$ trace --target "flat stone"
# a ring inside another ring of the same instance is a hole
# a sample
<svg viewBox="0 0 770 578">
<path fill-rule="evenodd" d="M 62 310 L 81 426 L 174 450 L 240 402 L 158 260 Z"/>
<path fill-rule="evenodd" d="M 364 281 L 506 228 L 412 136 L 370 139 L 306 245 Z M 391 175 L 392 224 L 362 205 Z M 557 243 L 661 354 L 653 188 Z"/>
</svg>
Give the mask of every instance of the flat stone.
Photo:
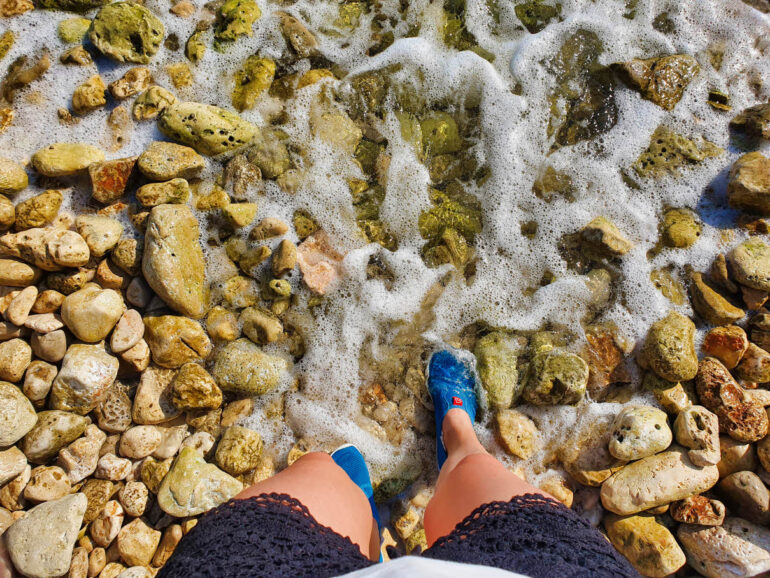
<svg viewBox="0 0 770 578">
<path fill-rule="evenodd" d="M 11 259 L 0 259 L 0 285 L 15 287 L 26 287 L 35 284 L 40 278 L 42 274 L 39 268 L 22 262 Z"/>
<path fill-rule="evenodd" d="M 73 550 L 87 505 L 87 498 L 81 494 L 72 494 L 59 499 L 43 503 L 29 510 L 25 516 L 17 521 L 5 532 L 4 537 L 7 550 L 16 569 L 27 576 L 38 577 L 53 577 L 65 574 L 69 569 Z"/>
<path fill-rule="evenodd" d="M 152 289 L 173 309 L 184 315 L 198 319 L 205 315 L 209 307 L 209 292 L 206 276 L 206 267 L 199 241 L 199 231 L 198 222 L 187 205 L 161 205 L 152 209 L 148 223 L 145 239 L 145 248 L 142 266 L 145 279 Z"/>
<path fill-rule="evenodd" d="M 70 411 L 84 415 L 94 409 L 103 399 L 107 390 L 116 379 L 119 365 L 118 360 L 107 352 L 99 345 L 73 344 L 68 350 L 62 362 L 62 367 L 53 383 L 51 395 L 51 406 L 55 409 Z"/>
<path fill-rule="evenodd" d="M 685 449 L 678 446 L 672 446 L 670 450 L 641 459 L 626 466 L 603 483 L 601 491 L 601 502 L 607 510 L 620 515 L 628 515 L 669 503 L 708 490 L 716 484 L 719 476 L 717 466 L 696 467 L 688 458 Z"/>
<path fill-rule="evenodd" d="M 770 570 L 770 530 L 735 517 L 728 517 L 722 526 L 703 526 L 683 524 L 677 529 L 677 536 L 686 552 L 689 564 L 702 575 L 711 578 L 740 578 L 758 575 Z"/>
<path fill-rule="evenodd" d="M 92 163 L 104 161 L 104 154 L 99 148 L 92 145 L 81 143 L 54 143 L 36 152 L 32 157 L 32 164 L 37 172 L 44 176 L 57 177 L 72 175 L 89 167 Z"/>
<path fill-rule="evenodd" d="M 212 374 L 220 388 L 226 392 L 250 395 L 263 395 L 276 387 L 287 370 L 287 364 L 284 359 L 266 354 L 257 346 L 247 339 L 239 339 L 226 345 L 217 355 Z"/>
<path fill-rule="evenodd" d="M 81 215 L 77 217 L 75 224 L 78 232 L 82 236 L 89 248 L 91 255 L 98 258 L 103 256 L 117 244 L 123 232 L 123 225 L 117 220 L 110 217 L 99 215 Z"/>
<path fill-rule="evenodd" d="M 168 142 L 156 141 L 151 143 L 148 147 L 139 157 L 138 165 L 141 172 L 150 179 L 158 181 L 168 181 L 179 178 L 188 179 L 196 177 L 205 166 L 205 159 L 192 148 Z"/>
<path fill-rule="evenodd" d="M 530 458 L 536 451 L 540 449 L 541 443 L 538 430 L 533 421 L 527 416 L 518 411 L 511 409 L 499 409 L 495 415 L 496 430 L 504 448 L 511 454 L 525 460 Z"/>
<path fill-rule="evenodd" d="M 3 409 L 0 413 L 0 447 L 6 447 L 14 444 L 31 430 L 37 422 L 37 417 L 33 405 L 17 386 L 0 380 L 0 405 Z"/>
<path fill-rule="evenodd" d="M 206 463 L 201 454 L 191 448 L 187 447 L 181 450 L 168 475 L 163 479 L 158 496 L 158 503 L 163 511 L 173 516 L 180 517 L 197 515 L 221 504 L 238 494 L 243 488 L 243 484 L 213 465 Z"/>
<path fill-rule="evenodd" d="M 110 344 L 112 351 L 116 353 L 121 353 L 128 350 L 139 342 L 143 338 L 144 332 L 144 323 L 140 313 L 133 309 L 126 310 L 117 323 L 111 337 Z"/>
<path fill-rule="evenodd" d="M 613 420 L 610 416 L 604 415 L 591 420 L 589 424 L 577 428 L 574 435 L 574 443 L 566 445 L 559 450 L 559 457 L 568 473 L 579 483 L 589 486 L 599 486 L 606 480 L 625 465 L 625 461 L 617 459 L 609 453 L 608 448 Z"/>
</svg>

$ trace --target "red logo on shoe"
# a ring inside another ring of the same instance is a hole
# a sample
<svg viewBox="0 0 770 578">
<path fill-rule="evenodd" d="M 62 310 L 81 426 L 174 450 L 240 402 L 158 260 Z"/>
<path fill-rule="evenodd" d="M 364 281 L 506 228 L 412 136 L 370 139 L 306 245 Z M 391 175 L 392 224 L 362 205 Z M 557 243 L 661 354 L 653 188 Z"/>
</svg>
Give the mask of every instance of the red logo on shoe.
<svg viewBox="0 0 770 578">
<path fill-rule="evenodd" d="M 453 396 L 452 398 L 452 402 L 453 406 L 461 406 L 463 405 L 463 401 L 458 397 Z"/>
</svg>

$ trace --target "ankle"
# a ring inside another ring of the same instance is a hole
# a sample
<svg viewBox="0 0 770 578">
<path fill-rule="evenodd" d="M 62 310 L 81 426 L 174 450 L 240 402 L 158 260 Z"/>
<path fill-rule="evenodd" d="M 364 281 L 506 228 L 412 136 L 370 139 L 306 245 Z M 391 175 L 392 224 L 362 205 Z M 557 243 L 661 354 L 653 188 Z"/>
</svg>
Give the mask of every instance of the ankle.
<svg viewBox="0 0 770 578">
<path fill-rule="evenodd" d="M 459 452 L 464 454 L 477 453 L 486 453 L 477 438 L 471 421 L 469 415 L 463 409 L 450 409 L 447 413 L 442 423 L 442 438 L 447 451 L 450 454 Z"/>
</svg>

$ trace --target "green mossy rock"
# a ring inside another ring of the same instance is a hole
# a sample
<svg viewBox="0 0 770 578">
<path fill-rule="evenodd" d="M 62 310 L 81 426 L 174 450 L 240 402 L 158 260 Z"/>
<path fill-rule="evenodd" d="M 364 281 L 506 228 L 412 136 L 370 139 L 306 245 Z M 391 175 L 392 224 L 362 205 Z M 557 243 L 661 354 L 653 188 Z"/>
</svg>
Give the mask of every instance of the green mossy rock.
<svg viewBox="0 0 770 578">
<path fill-rule="evenodd" d="M 242 338 L 230 343 L 220 350 L 217 356 L 212 373 L 220 388 L 226 392 L 252 396 L 264 394 L 274 389 L 279 383 L 287 367 L 286 361 L 281 358 L 266 354 L 257 346 L 247 339 Z"/>
<path fill-rule="evenodd" d="M 291 166 L 291 161 L 288 149 L 285 143 L 289 136 L 279 129 L 262 129 L 254 139 L 252 145 L 247 152 L 247 160 L 259 168 L 264 178 L 274 179 L 286 172 Z"/>
<path fill-rule="evenodd" d="M 665 317 L 657 321 L 650 327 L 644 344 L 640 361 L 647 366 L 661 378 L 671 382 L 688 381 L 694 378 L 698 370 L 698 360 L 694 342 L 695 326 L 691 320 L 678 312 L 672 311 Z"/>
<path fill-rule="evenodd" d="M 548 24 L 552 20 L 559 17 L 561 13 L 561 4 L 551 5 L 545 4 L 540 0 L 532 0 L 515 5 L 515 14 L 522 24 L 530 33 L 534 34 L 543 30 Z"/>
<path fill-rule="evenodd" d="M 577 355 L 570 353 L 552 350 L 539 352 L 532 358 L 529 367 L 526 386 L 523 392 L 524 400 L 535 405 L 576 404 L 583 398 L 589 378 L 589 369 L 587 363 Z"/>
<path fill-rule="evenodd" d="M 687 86 L 698 73 L 700 68 L 694 57 L 684 54 L 678 54 L 663 57 L 647 59 L 636 59 L 626 62 L 613 64 L 611 67 L 627 85 L 641 94 L 643 98 L 651 101 L 667 110 L 672 110 L 681 98 Z"/>
<path fill-rule="evenodd" d="M 58 10 L 72 12 L 84 12 L 107 4 L 110 0 L 41 0 L 35 4 L 41 8 L 53 10 Z"/>
<path fill-rule="evenodd" d="M 472 242 L 475 236 L 481 232 L 483 226 L 481 209 L 477 199 L 461 190 L 448 188 L 446 192 L 435 189 L 430 189 L 429 196 L 434 206 L 420 215 L 418 219 L 418 227 L 421 235 L 424 239 L 433 240 L 440 238 L 447 228 L 453 229 L 460 233 L 468 242 Z"/>
<path fill-rule="evenodd" d="M 699 239 L 702 228 L 701 224 L 696 213 L 690 209 L 680 208 L 668 209 L 664 214 L 663 221 L 661 228 L 661 241 L 664 246 L 671 248 L 689 248 Z"/>
<path fill-rule="evenodd" d="M 244 35 L 251 36 L 253 33 L 253 24 L 261 17 L 261 11 L 255 0 L 226 0 L 219 10 L 214 36 L 217 42 L 231 42 Z"/>
<path fill-rule="evenodd" d="M 489 406 L 493 408 L 508 408 L 517 401 L 521 391 L 517 366 L 517 358 L 521 354 L 526 341 L 522 342 L 522 338 L 502 332 L 495 331 L 479 339 L 474 350 L 477 361 L 477 367 L 480 378 L 487 395 Z"/>
<path fill-rule="evenodd" d="M 462 147 L 463 143 L 459 133 L 457 125 L 454 119 L 450 114 L 440 111 L 433 111 L 420 121 L 420 126 L 424 150 L 426 155 L 439 155 L 458 152 Z"/>
<path fill-rule="evenodd" d="M 642 177 L 658 178 L 668 175 L 678 176 L 681 169 L 697 164 L 708 158 L 715 157 L 723 154 L 724 150 L 708 140 L 701 138 L 699 143 L 676 133 L 661 125 L 655 131 L 651 137 L 650 144 L 634 163 L 633 168 Z"/>
<path fill-rule="evenodd" d="M 276 66 L 274 61 L 268 58 L 263 58 L 253 55 L 248 58 L 241 69 L 235 73 L 235 86 L 232 95 L 232 102 L 237 111 L 242 111 L 253 108 L 259 96 L 270 88 L 275 75 Z"/>
<path fill-rule="evenodd" d="M 215 106 L 191 102 L 180 102 L 169 105 L 159 116 L 158 127 L 167 136 L 194 148 L 202 154 L 213 156 L 240 148 L 250 143 L 260 132 L 257 126 L 242 119 L 236 114 Z"/>
<path fill-rule="evenodd" d="M 58 28 L 58 37 L 64 42 L 69 44 L 82 42 L 89 30 L 91 25 L 91 20 L 80 17 L 75 17 L 60 21 Z"/>
<path fill-rule="evenodd" d="M 119 62 L 148 63 L 150 59 L 159 49 L 163 39 L 165 31 L 163 23 L 144 6 L 130 2 L 116 2 L 100 9 L 93 21 L 89 32 L 89 36 L 93 44 L 104 54 Z"/>
</svg>

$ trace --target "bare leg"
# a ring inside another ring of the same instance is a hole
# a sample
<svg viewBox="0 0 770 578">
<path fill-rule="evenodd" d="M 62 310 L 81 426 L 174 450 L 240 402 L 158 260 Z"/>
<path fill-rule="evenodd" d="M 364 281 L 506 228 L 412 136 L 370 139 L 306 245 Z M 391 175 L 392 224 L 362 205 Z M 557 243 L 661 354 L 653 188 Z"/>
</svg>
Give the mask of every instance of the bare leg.
<svg viewBox="0 0 770 578">
<path fill-rule="evenodd" d="M 437 481 L 435 494 L 427 506 L 424 518 L 424 524 L 428 545 L 432 545 L 437 539 L 448 534 L 479 505 L 495 501 L 507 501 L 515 496 L 530 493 L 549 495 L 529 484 L 508 470 L 496 459 L 487 453 L 476 437 L 468 414 L 462 409 L 452 409 L 447 412 L 442 425 L 443 439 L 448 455 Z"/>
<path fill-rule="evenodd" d="M 371 512 L 370 504 L 362 491 L 332 459 L 327 453 L 313 452 L 302 457 L 289 467 L 272 477 L 243 490 L 235 499 L 241 499 L 268 493 L 280 493 L 287 494 L 303 503 L 320 524 L 331 528 L 339 534 L 350 539 L 354 544 L 358 545 L 363 555 L 374 561 L 379 560 L 379 532 Z"/>
</svg>

